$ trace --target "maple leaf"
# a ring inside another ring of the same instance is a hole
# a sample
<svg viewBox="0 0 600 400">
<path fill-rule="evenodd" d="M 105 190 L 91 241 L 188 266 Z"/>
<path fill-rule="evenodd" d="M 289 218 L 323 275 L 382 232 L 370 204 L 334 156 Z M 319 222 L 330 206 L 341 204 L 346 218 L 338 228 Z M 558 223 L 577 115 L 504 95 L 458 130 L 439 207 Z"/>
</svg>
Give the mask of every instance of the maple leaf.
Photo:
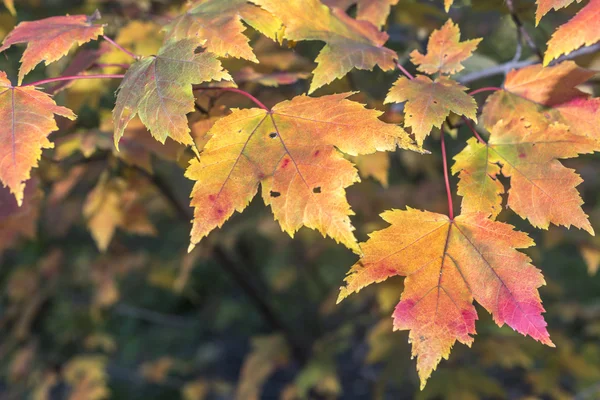
<svg viewBox="0 0 600 400">
<path fill-rule="evenodd" d="M 99 18 L 99 12 L 91 16 L 81 15 L 52 17 L 36 21 L 22 22 L 11 32 L 7 35 L 0 49 L 0 53 L 14 44 L 27 43 L 27 47 L 21 59 L 21 66 L 18 76 L 18 84 L 20 85 L 25 75 L 31 71 L 38 64 L 45 60 L 46 65 L 58 60 L 67 54 L 71 47 L 75 45 L 81 45 L 95 39 L 103 33 L 103 25 L 93 25 L 93 21 Z"/>
<path fill-rule="evenodd" d="M 223 70 L 220 61 L 211 53 L 195 53 L 200 43 L 194 39 L 186 39 L 168 43 L 155 56 L 143 58 L 132 65 L 128 70 L 118 89 L 116 102 L 113 114 L 115 129 L 114 141 L 117 146 L 129 122 L 137 115 L 155 138 L 162 143 L 169 137 L 178 142 L 189 145 L 193 144 L 186 114 L 195 110 L 192 85 L 215 80 L 231 80 L 229 74 Z"/>
<path fill-rule="evenodd" d="M 395 66 L 394 60 L 398 57 L 395 52 L 383 46 L 389 37 L 386 32 L 381 32 L 368 21 L 358 21 L 350 17 L 343 11 L 337 8 L 331 9 L 317 0 L 292 0 L 284 2 L 277 0 L 251 0 L 282 20 L 285 26 L 285 38 L 292 41 L 315 40 L 324 41 L 326 44 L 315 60 L 318 64 L 313 72 L 314 76 L 309 89 L 309 94 L 313 92 L 320 87 L 346 75 L 352 69 L 371 70 L 377 65 L 384 71 L 394 70 Z"/>
<path fill-rule="evenodd" d="M 54 118 L 55 114 L 74 120 L 76 116 L 71 110 L 57 105 L 48 94 L 42 92 L 31 86 L 13 87 L 5 72 L 0 71 L 0 120 L 5 121 L 0 128 L 0 180 L 14 195 L 20 206 L 22 202 L 25 183 L 30 177 L 30 170 L 36 167 L 44 148 L 52 148 L 53 144 L 46 138 L 50 133 L 58 129 Z"/>
<path fill-rule="evenodd" d="M 571 4 L 575 0 L 536 0 L 537 7 L 536 14 L 536 26 L 538 25 L 542 17 L 548 13 L 551 9 L 558 10 L 562 8 L 566 7 Z M 577 0 L 578 3 L 583 0 Z"/>
<path fill-rule="evenodd" d="M 543 64 L 548 65 L 552 60 L 557 58 L 563 54 L 567 54 L 583 46 L 588 46 L 600 41 L 600 26 L 597 22 L 600 18 L 600 0 L 590 0 L 588 4 L 582 9 L 570 20 L 558 28 L 553 34 L 548 42 L 548 46 L 544 57 Z"/>
<path fill-rule="evenodd" d="M 136 192 L 124 178 L 109 178 L 108 174 L 103 174 L 94 189 L 89 193 L 84 205 L 83 214 L 87 220 L 87 224 L 98 247 L 102 251 L 106 251 L 117 229 L 120 228 L 128 232 L 143 235 L 155 235 L 156 231 L 149 219 L 139 199 L 141 194 Z"/>
<path fill-rule="evenodd" d="M 417 357 L 417 367 L 423 388 L 427 380 L 442 358 L 448 359 L 451 349 L 457 340 L 469 346 L 473 343 L 477 313 L 473 304 L 474 299 L 491 313 L 498 326 L 506 324 L 515 330 L 553 347 L 542 315 L 544 311 L 537 289 L 545 283 L 541 272 L 530 264 L 530 259 L 516 249 L 531 247 L 534 243 L 524 232 L 515 231 L 513 226 L 488 219 L 484 213 L 463 214 L 452 220 L 444 215 L 409 208 L 384 212 L 381 217 L 392 226 L 369 235 L 369 240 L 361 245 L 364 255 L 351 269 L 345 279 L 347 285 L 341 288 L 337 302 L 373 283 L 381 282 L 392 276 L 406 276 L 404 283 L 405 288 L 393 314 L 395 330 L 410 330 L 409 340 L 412 344 L 412 354 Z"/>
<path fill-rule="evenodd" d="M 199 161 L 193 159 L 186 173 L 187 177 L 196 181 L 191 196 L 191 205 L 195 208 L 191 239 L 191 248 L 216 227 L 220 227 L 236 211 L 241 212 L 256 194 L 260 182 L 264 201 L 271 208 L 282 229 L 292 235 L 303 225 L 320 231 L 355 251 L 359 251 L 349 217 L 353 214 L 345 197 L 345 188 L 359 180 L 356 170 L 339 152 L 355 155 L 395 149 L 397 145 L 403 148 L 416 149 L 403 129 L 395 125 L 385 123 L 377 119 L 381 111 L 365 109 L 361 104 L 345 99 L 352 93 L 346 93 L 314 98 L 300 96 L 280 103 L 269 111 L 261 109 L 235 109 L 232 114 L 217 121 L 209 132 L 210 138 L 204 148 Z"/>
<path fill-rule="evenodd" d="M 386 97 L 385 103 L 400 103 L 407 102 L 404 108 L 405 118 L 405 125 L 411 128 L 419 147 L 434 127 L 440 128 L 446 118 L 453 112 L 476 121 L 477 104 L 473 98 L 465 93 L 466 87 L 462 86 L 455 81 L 443 76 L 439 77 L 434 81 L 423 75 L 418 75 L 412 80 L 402 76 L 396 81 Z"/>
<path fill-rule="evenodd" d="M 427 54 L 423 55 L 417 49 L 410 53 L 412 63 L 418 65 L 417 70 L 430 74 L 438 73 L 447 74 L 453 74 L 464 69 L 462 62 L 471 56 L 473 52 L 481 41 L 481 38 L 460 42 L 460 29 L 450 18 L 440 30 L 434 30 L 429 39 L 427 47 Z"/>
<path fill-rule="evenodd" d="M 274 40 L 281 40 L 282 26 L 281 20 L 255 5 L 249 3 L 245 0 L 209 0 L 193 4 L 188 11 L 178 17 L 165 27 L 167 34 L 167 39 L 179 40 L 196 36 L 207 41 L 202 45 L 209 51 L 221 57 L 232 57 L 246 59 L 257 63 L 258 61 L 249 44 L 249 40 L 243 33 L 245 26 L 241 23 L 244 21 L 253 28 Z"/>
<path fill-rule="evenodd" d="M 380 27 L 385 24 L 391 9 L 391 7 L 397 4 L 399 0 L 323 0 L 323 3 L 330 7 L 338 8 L 344 10 L 348 10 L 351 6 L 356 5 L 357 9 L 356 15 L 358 20 L 370 21 L 375 26 Z"/>
<path fill-rule="evenodd" d="M 14 17 L 16 14 L 16 10 L 14 4 L 14 0 L 3 0 L 5 6 Z"/>
<path fill-rule="evenodd" d="M 600 140 L 600 99 L 594 98 L 578 89 L 577 86 L 584 83 L 597 73 L 581 68 L 571 61 L 567 61 L 548 68 L 538 64 L 509 72 L 504 85 L 505 90 L 495 93 L 488 98 L 482 115 L 484 126 L 489 127 L 494 126 L 499 120 L 508 116 L 542 114 L 550 122 L 559 122 L 568 126 L 571 132 L 578 135 L 591 137 Z"/>
<path fill-rule="evenodd" d="M 456 163 L 453 168 L 454 173 L 460 172 L 459 193 L 464 196 L 462 212 L 482 211 L 491 214 L 493 218 L 499 213 L 501 204 L 500 195 L 505 191 L 503 186 L 495 177 L 501 174 L 511 178 L 507 205 L 523 218 L 527 218 L 533 226 L 545 229 L 552 223 L 568 227 L 572 225 L 594 234 L 587 216 L 581 208 L 582 200 L 575 187 L 583 181 L 574 171 L 563 166 L 557 159 L 571 158 L 600 149 L 600 144 L 593 139 L 571 133 L 566 125 L 555 122 L 550 124 L 541 113 L 499 121 L 490 129 L 491 133 L 487 145 L 479 142 L 475 139 L 470 139 L 465 149 L 455 157 Z"/>
</svg>

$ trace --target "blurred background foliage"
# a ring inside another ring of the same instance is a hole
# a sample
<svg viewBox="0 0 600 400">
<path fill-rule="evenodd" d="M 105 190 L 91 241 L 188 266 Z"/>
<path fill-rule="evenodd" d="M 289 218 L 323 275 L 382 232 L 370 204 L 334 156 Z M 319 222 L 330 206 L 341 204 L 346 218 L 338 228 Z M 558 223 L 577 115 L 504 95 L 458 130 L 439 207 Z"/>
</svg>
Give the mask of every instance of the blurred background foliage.
<svg viewBox="0 0 600 400">
<path fill-rule="evenodd" d="M 600 276 L 600 241 L 577 231 L 553 227 L 538 232 L 508 211 L 499 217 L 532 235 L 538 246 L 527 252 L 548 280 L 541 292 L 555 349 L 547 348 L 504 327 L 498 329 L 484 309 L 479 309 L 478 334 L 472 349 L 457 344 L 449 361 L 442 361 L 424 391 L 420 391 L 406 332 L 392 332 L 391 313 L 402 291 L 402 279 L 392 279 L 367 289 L 336 307 L 335 300 L 346 271 L 357 259 L 348 249 L 303 228 L 294 240 L 282 233 L 267 207 L 257 200 L 201 243 L 190 255 L 187 251 L 191 214 L 187 198 L 192 185 L 181 172 L 193 154 L 172 142 L 160 147 L 138 122 L 130 124 L 119 154 L 113 150 L 111 114 L 117 81 L 89 80 L 51 89 L 58 103 L 70 107 L 80 116 L 76 122 L 60 120 L 61 130 L 53 134 L 55 149 L 46 151 L 27 188 L 25 206 L 16 213 L 8 211 L 11 196 L 0 190 L 0 399 L 289 399 L 600 399 Z M 384 225 L 377 215 L 385 209 L 412 207 L 443 213 L 447 212 L 438 139 L 435 134 L 425 143 L 432 156 L 398 151 L 354 158 L 364 180 L 347 191 L 359 240 Z M 0 37 L 6 35 L 17 22 L 57 15 L 101 12 L 107 35 L 139 55 L 154 54 L 162 43 L 161 26 L 182 10 L 180 2 L 165 0 L 16 0 L 17 16 L 0 11 Z M 223 61 L 238 83 L 269 106 L 307 91 L 314 58 L 323 44 L 316 42 L 281 47 L 248 28 L 260 65 L 234 60 Z M 516 55 L 517 30 L 503 0 L 457 0 L 449 15 L 460 25 L 463 38 L 484 37 L 477 54 L 468 61 L 464 75 L 508 62 Z M 385 28 L 391 36 L 388 45 L 405 61 L 410 50 L 424 48 L 429 33 L 447 20 L 441 1 L 403 0 L 393 10 Z M 401 110 L 384 107 L 381 101 L 397 74 L 357 71 L 318 91 L 317 95 L 357 89 L 355 99 L 385 111 L 384 120 L 401 123 Z M 94 42 L 49 67 L 39 66 L 28 79 L 58 76 L 77 60 L 95 71 L 118 73 L 121 69 L 104 65 L 130 62 L 126 55 Z M 244 98 L 208 91 L 198 99 L 197 111 L 189 116 L 195 139 L 201 144 L 213 122 L 233 107 L 251 106 Z M 585 182 L 580 186 L 593 227 L 600 228 L 598 156 L 585 156 L 565 162 L 579 171 Z M 541 49 L 555 27 L 573 15 L 573 7 L 549 15 L 534 29 L 534 1 L 513 0 L 517 14 Z M 22 48 L 11 48 L 0 59 L 0 69 L 15 77 Z M 470 133 L 459 125 L 449 145 L 452 156 L 461 150 Z M 467 83 L 471 89 L 503 83 L 501 74 Z M 599 70 L 600 54 L 578 58 L 579 65 Z M 535 58 L 535 51 L 524 45 L 521 59 Z M 598 94 L 598 78 L 583 89 Z"/>
</svg>

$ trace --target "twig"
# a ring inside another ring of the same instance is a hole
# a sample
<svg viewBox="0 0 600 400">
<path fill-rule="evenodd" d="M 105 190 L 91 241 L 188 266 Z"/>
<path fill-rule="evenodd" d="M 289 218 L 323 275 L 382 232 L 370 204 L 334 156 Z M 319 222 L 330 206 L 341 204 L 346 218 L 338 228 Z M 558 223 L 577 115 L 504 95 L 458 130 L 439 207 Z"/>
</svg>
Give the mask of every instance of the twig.
<svg viewBox="0 0 600 400">
<path fill-rule="evenodd" d="M 195 325 L 194 320 L 180 317 L 180 316 L 166 314 L 147 309 L 137 307 L 123 303 L 118 303 L 113 310 L 117 314 L 142 320 L 159 325 L 164 325 L 179 328 L 189 328 Z"/>
<path fill-rule="evenodd" d="M 533 39 L 529 34 L 525 28 L 521 20 L 517 14 L 514 7 L 513 0 L 506 0 L 507 6 L 511 15 L 511 17 L 517 28 L 520 33 L 519 37 L 520 35 L 524 39 L 528 46 L 541 61 L 543 59 L 543 55 Z"/>
<path fill-rule="evenodd" d="M 216 245 L 213 249 L 215 255 L 221 265 L 229 274 L 237 284 L 254 304 L 262 316 L 274 329 L 283 333 L 296 359 L 300 364 L 304 364 L 306 360 L 307 352 L 303 345 L 297 340 L 293 332 L 275 312 L 268 302 L 264 297 L 264 292 L 256 288 L 251 277 L 230 258 L 225 250 L 220 245 Z M 178 200 L 175 194 L 171 189 L 168 184 L 157 175 L 152 175 L 140 168 L 134 167 L 135 169 L 148 178 L 175 209 L 183 220 L 187 222 L 193 219 L 193 213 L 191 209 L 182 205 Z"/>
</svg>

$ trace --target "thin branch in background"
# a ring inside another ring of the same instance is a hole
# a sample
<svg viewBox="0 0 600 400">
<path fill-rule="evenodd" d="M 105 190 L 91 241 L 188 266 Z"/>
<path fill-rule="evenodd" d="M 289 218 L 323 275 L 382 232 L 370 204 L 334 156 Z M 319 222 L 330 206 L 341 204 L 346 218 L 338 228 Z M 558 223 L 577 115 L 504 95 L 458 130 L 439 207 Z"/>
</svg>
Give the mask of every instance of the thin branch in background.
<svg viewBox="0 0 600 400">
<path fill-rule="evenodd" d="M 253 280 L 235 261 L 231 259 L 226 250 L 221 245 L 216 245 L 213 249 L 214 254 L 219 263 L 248 297 L 257 309 L 265 321 L 271 325 L 274 330 L 282 332 L 285 336 L 295 358 L 299 364 L 305 364 L 308 352 L 303 345 L 297 338 L 293 331 L 277 314 L 265 297 L 264 291 L 257 288 Z M 178 213 L 181 219 L 187 222 L 191 221 L 194 216 L 190 207 L 186 207 L 179 201 L 167 182 L 162 179 L 158 174 L 151 175 L 146 171 L 138 167 L 132 167 L 148 178 Z"/>
<path fill-rule="evenodd" d="M 503 75 L 514 69 L 519 69 L 534 64 L 539 63 L 539 60 L 525 60 L 517 62 L 512 61 L 479 71 L 476 71 L 462 76 L 457 79 L 458 82 L 465 84 L 497 75 Z M 600 42 L 594 45 L 581 48 L 557 59 L 550 63 L 551 66 L 558 64 L 564 61 L 573 59 L 585 55 L 594 53 L 600 51 Z"/>
<path fill-rule="evenodd" d="M 535 42 L 526 29 L 523 23 L 516 12 L 514 7 L 513 0 L 505 0 L 510 13 L 511 17 L 517 28 L 519 33 L 518 35 L 518 39 L 523 38 L 526 43 L 531 50 L 540 60 L 543 59 L 543 55 L 541 51 Z M 518 58 L 515 60 L 513 61 L 518 61 Z"/>
</svg>

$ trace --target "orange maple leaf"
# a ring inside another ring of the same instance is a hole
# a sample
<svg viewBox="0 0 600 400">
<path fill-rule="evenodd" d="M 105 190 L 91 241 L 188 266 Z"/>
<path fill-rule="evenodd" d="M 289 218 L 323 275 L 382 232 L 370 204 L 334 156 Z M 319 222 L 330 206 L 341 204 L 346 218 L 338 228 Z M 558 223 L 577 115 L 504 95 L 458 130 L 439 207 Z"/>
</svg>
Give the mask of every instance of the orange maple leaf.
<svg viewBox="0 0 600 400">
<path fill-rule="evenodd" d="M 164 28 L 167 32 L 166 39 L 171 40 L 178 40 L 195 37 L 205 40 L 203 46 L 208 51 L 222 57 L 228 56 L 246 59 L 254 62 L 258 62 L 249 44 L 249 40 L 242 32 L 247 28 L 242 24 L 242 20 L 261 33 L 274 40 L 281 40 L 282 26 L 281 20 L 255 5 L 249 3 L 245 0 L 210 0 L 193 4 L 186 12 L 175 19 Z"/>
<path fill-rule="evenodd" d="M 543 67 L 538 64 L 509 72 L 504 85 L 504 90 L 496 93 L 489 97 L 486 103 L 482 118 L 485 127 L 492 127 L 501 119 L 506 119 L 508 115 L 532 115 L 540 112 L 550 122 L 557 122 L 567 125 L 572 133 L 600 140 L 600 98 L 593 98 L 576 87 L 592 78 L 597 73 L 578 67 L 573 61 L 566 61 L 555 66 L 549 67 Z"/>
<path fill-rule="evenodd" d="M 42 92 L 31 86 L 13 87 L 4 72 L 0 70 L 0 120 L 4 121 L 0 128 L 0 181 L 11 190 L 20 206 L 22 202 L 25 183 L 30 177 L 30 170 L 36 166 L 44 148 L 52 148 L 53 144 L 46 138 L 50 133 L 58 129 L 54 118 L 55 114 L 74 120 L 76 116 L 71 110 L 57 105 L 48 94 Z"/>
<path fill-rule="evenodd" d="M 548 43 L 548 47 L 543 60 L 544 65 L 548 65 L 553 60 L 557 58 L 563 54 L 567 54 L 583 46 L 588 46 L 600 41 L 600 24 L 597 23 L 600 21 L 600 0 L 590 0 L 588 4 L 582 9 L 570 20 L 558 28 L 554 33 Z"/>
<path fill-rule="evenodd" d="M 387 211 L 380 216 L 392 226 L 370 234 L 369 241 L 360 245 L 365 255 L 349 270 L 345 287 L 341 287 L 338 302 L 371 284 L 381 282 L 392 276 L 406 276 L 402 296 L 393 314 L 395 330 L 409 330 L 409 340 L 412 344 L 412 354 L 417 357 L 417 368 L 423 389 L 427 380 L 442 358 L 448 359 L 451 349 L 457 340 L 469 346 L 473 343 L 477 313 L 473 304 L 474 299 L 489 312 L 499 326 L 506 324 L 522 334 L 530 336 L 546 345 L 553 346 L 542 315 L 544 311 L 537 289 L 545 283 L 541 272 L 530 263 L 530 259 L 516 249 L 531 247 L 535 243 L 523 232 L 515 231 L 513 226 L 488 219 L 484 213 L 463 214 L 452 220 L 444 215 L 409 208 L 405 211 L 399 210 Z"/>
<path fill-rule="evenodd" d="M 334 7 L 344 10 L 348 10 L 351 6 L 356 5 L 357 9 L 356 15 L 357 19 L 371 22 L 375 26 L 380 27 L 385 24 L 392 6 L 397 4 L 399 0 L 323 0 L 323 3 L 333 8 Z"/>
<path fill-rule="evenodd" d="M 313 92 L 320 87 L 346 75 L 353 68 L 365 70 L 371 70 L 377 65 L 384 71 L 394 70 L 395 66 L 394 61 L 397 57 L 395 52 L 383 46 L 389 37 L 386 32 L 380 32 L 374 25 L 367 21 L 358 21 L 348 16 L 343 10 L 335 8 L 331 9 L 317 0 L 292 0 L 283 2 L 279 0 L 251 0 L 282 20 L 285 26 L 285 38 L 293 41 L 316 40 L 327 42 L 316 59 L 317 67 L 313 72 L 314 76 L 310 86 L 309 93 Z"/>
<path fill-rule="evenodd" d="M 412 80 L 402 76 L 396 81 L 385 99 L 385 103 L 400 103 L 407 102 L 404 108 L 405 118 L 405 125 L 411 128 L 419 147 L 434 127 L 440 128 L 446 118 L 453 112 L 459 115 L 463 115 L 476 121 L 477 104 L 473 98 L 465 93 L 466 87 L 462 86 L 452 79 L 442 76 L 433 81 L 429 77 L 418 75 Z"/>
<path fill-rule="evenodd" d="M 410 53 L 412 63 L 418 65 L 417 70 L 430 74 L 438 73 L 447 74 L 453 74 L 465 68 L 461 63 L 465 60 L 470 57 L 482 39 L 480 38 L 460 42 L 460 29 L 450 18 L 440 30 L 434 30 L 430 36 L 427 47 L 427 54 L 423 55 L 417 49 Z"/>
<path fill-rule="evenodd" d="M 25 75 L 31 71 L 37 65 L 44 60 L 47 65 L 65 56 L 73 45 L 80 45 L 95 39 L 103 33 L 103 25 L 93 25 L 93 21 L 99 18 L 98 12 L 91 16 L 81 15 L 52 17 L 30 22 L 22 22 L 11 32 L 5 38 L 0 49 L 0 53 L 14 44 L 27 43 L 27 47 L 21 59 L 22 64 L 18 76 L 18 82 L 20 86 Z"/>
<path fill-rule="evenodd" d="M 176 42 L 169 42 L 161 48 L 156 56 L 142 58 L 130 67 L 119 87 L 113 117 L 115 128 L 114 140 L 116 147 L 129 122 L 137 115 L 151 133 L 153 137 L 162 143 L 169 137 L 178 142 L 189 145 L 193 143 L 188 125 L 187 114 L 195 110 L 192 85 L 215 80 L 232 80 L 212 53 L 195 53 L 200 43 L 194 39 L 184 39 Z"/>
<path fill-rule="evenodd" d="M 210 138 L 204 148 L 199 160 L 193 160 L 186 173 L 187 177 L 196 181 L 191 196 L 191 205 L 195 208 L 191 239 L 191 248 L 216 227 L 220 227 L 236 211 L 241 212 L 256 194 L 260 183 L 262 187 L 262 196 L 266 204 L 270 205 L 283 230 L 292 235 L 302 226 L 307 226 L 335 239 L 359 253 L 349 216 L 353 214 L 345 196 L 345 188 L 359 180 L 356 169 L 340 152 L 355 155 L 395 149 L 398 144 L 401 148 L 417 149 L 401 127 L 379 121 L 380 111 L 365 109 L 361 104 L 345 99 L 352 93 L 346 93 L 316 98 L 301 96 L 278 104 L 269 111 L 261 109 L 238 109 L 215 123 L 209 132 Z"/>
<path fill-rule="evenodd" d="M 475 139 L 470 139 L 465 150 L 455 157 L 456 163 L 453 168 L 454 173 L 460 172 L 459 193 L 464 196 L 462 207 L 463 212 L 481 211 L 496 216 L 500 210 L 503 185 L 496 180 L 496 176 L 501 174 L 506 177 L 510 177 L 510 189 L 508 193 L 508 206 L 520 216 L 529 220 L 532 225 L 539 228 L 547 229 L 550 223 L 568 227 L 572 225 L 595 234 L 587 216 L 581 208 L 582 200 L 576 188 L 583 180 L 574 171 L 563 166 L 557 159 L 570 158 L 600 150 L 600 143 L 593 139 L 571 133 L 566 125 L 558 123 L 549 124 L 542 114 L 529 114 L 522 116 L 507 116 L 507 120 L 501 120 L 490 129 L 491 134 L 487 144 L 480 143 Z"/>
<path fill-rule="evenodd" d="M 536 26 L 538 25 L 542 17 L 548 13 L 551 9 L 558 10 L 562 8 L 566 7 L 576 0 L 536 0 L 537 7 L 536 14 Z M 578 3 L 583 0 L 577 0 Z"/>
</svg>

